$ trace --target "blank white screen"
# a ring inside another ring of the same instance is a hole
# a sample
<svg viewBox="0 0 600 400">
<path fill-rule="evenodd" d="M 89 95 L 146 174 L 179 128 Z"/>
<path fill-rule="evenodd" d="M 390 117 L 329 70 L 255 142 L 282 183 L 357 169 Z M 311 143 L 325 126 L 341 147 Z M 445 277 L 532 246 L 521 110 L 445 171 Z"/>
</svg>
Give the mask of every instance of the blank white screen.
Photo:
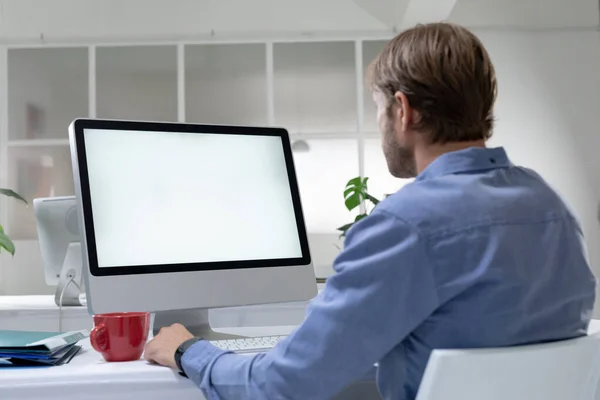
<svg viewBox="0 0 600 400">
<path fill-rule="evenodd" d="M 295 258 L 302 255 L 281 138 L 268 136 L 132 131 L 85 129 L 84 134 L 97 254 L 99 267 L 105 267 L 245 260 Z"/>
</svg>

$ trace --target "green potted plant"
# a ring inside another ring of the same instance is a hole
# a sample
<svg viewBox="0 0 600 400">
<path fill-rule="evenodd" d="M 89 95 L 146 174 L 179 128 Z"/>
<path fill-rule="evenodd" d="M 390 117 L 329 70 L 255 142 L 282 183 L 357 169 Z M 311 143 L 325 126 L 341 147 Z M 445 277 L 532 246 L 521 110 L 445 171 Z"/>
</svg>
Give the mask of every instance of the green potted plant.
<svg viewBox="0 0 600 400">
<path fill-rule="evenodd" d="M 341 232 L 340 237 L 345 237 L 346 233 L 353 225 L 355 223 L 368 216 L 368 214 L 380 201 L 376 198 L 368 193 L 368 177 L 360 177 L 360 176 L 349 180 L 345 186 L 344 195 L 346 208 L 351 211 L 360 206 L 362 202 L 369 203 L 373 206 L 369 212 L 368 207 L 365 212 L 356 216 L 354 221 L 336 229 Z"/>
<path fill-rule="evenodd" d="M 0 253 L 3 249 L 11 253 L 14 257 L 15 251 L 15 246 L 10 238 L 4 231 L 2 225 L 0 225 Z M 8 189 L 0 189 L 0 194 L 3 195 L 14 198 L 27 204 L 27 201 L 23 197 L 12 190 Z"/>
</svg>

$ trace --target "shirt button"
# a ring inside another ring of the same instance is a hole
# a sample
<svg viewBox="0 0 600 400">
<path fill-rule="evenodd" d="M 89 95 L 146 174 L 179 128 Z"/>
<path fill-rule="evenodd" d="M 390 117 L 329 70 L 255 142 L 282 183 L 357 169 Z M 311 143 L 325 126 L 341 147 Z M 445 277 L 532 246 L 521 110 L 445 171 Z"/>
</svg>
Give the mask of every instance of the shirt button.
<svg viewBox="0 0 600 400">
<path fill-rule="evenodd" d="M 494 164 L 496 163 L 496 160 L 494 158 L 490 158 L 489 161 Z"/>
</svg>

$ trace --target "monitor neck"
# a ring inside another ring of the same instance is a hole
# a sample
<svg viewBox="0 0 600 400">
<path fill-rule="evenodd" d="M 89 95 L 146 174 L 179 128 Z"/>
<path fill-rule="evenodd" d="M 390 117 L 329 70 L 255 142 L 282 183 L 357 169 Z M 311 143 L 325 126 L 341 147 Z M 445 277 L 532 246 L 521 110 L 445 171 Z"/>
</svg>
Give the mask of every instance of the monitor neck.
<svg viewBox="0 0 600 400">
<path fill-rule="evenodd" d="M 152 323 L 152 331 L 153 335 L 157 335 L 161 328 L 170 326 L 176 323 L 184 325 L 193 335 L 208 340 L 222 340 L 240 338 L 239 336 L 223 333 L 215 331 L 211 328 L 209 314 L 210 309 L 194 309 L 190 310 L 184 310 L 162 311 L 154 313 Z"/>
</svg>

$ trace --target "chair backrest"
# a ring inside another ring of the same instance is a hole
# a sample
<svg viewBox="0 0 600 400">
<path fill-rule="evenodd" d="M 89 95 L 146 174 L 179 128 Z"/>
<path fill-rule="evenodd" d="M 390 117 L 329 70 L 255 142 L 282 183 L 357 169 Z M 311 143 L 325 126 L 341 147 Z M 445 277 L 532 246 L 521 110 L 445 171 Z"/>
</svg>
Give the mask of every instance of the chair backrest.
<svg viewBox="0 0 600 400">
<path fill-rule="evenodd" d="M 600 377 L 600 334 L 580 338 L 544 344 L 495 349 L 449 350 L 436 350 L 432 352 L 416 400 L 586 400 L 594 400 Z"/>
</svg>

